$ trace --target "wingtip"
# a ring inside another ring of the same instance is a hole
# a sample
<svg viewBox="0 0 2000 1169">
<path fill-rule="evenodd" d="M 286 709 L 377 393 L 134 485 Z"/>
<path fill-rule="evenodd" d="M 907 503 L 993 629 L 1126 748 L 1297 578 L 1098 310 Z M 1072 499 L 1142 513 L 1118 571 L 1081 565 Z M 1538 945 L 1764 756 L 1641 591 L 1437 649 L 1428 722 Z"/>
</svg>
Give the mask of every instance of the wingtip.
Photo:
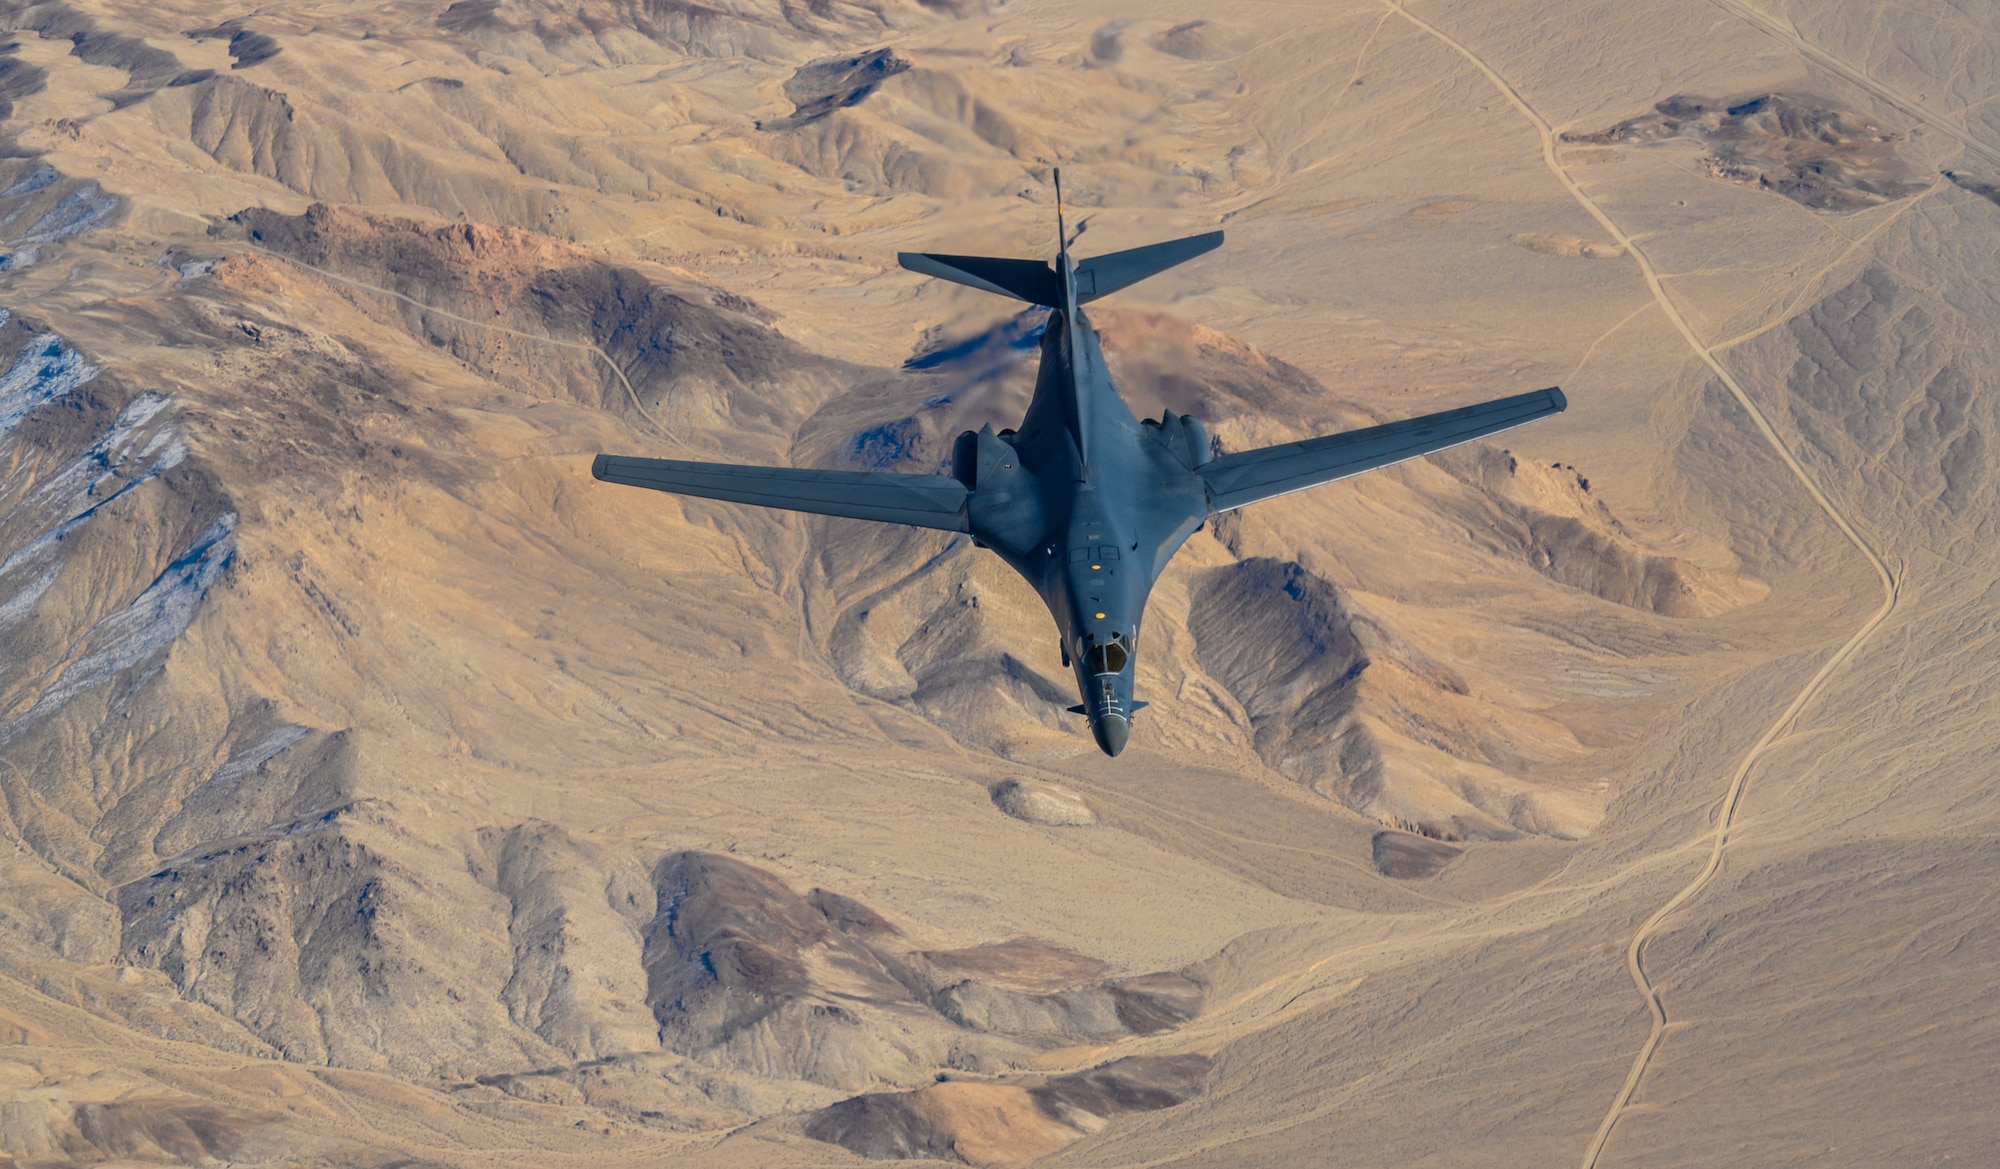
<svg viewBox="0 0 2000 1169">
<path fill-rule="evenodd" d="M 606 474 L 612 458 L 607 454 L 600 453 L 595 456 L 591 469 L 593 478 L 603 482 L 606 478 Z"/>
<path fill-rule="evenodd" d="M 1568 404 L 1567 397 L 1559 387 L 1551 387 L 1546 391 L 1549 395 L 1555 411 L 1560 412 L 1566 411 Z"/>
</svg>

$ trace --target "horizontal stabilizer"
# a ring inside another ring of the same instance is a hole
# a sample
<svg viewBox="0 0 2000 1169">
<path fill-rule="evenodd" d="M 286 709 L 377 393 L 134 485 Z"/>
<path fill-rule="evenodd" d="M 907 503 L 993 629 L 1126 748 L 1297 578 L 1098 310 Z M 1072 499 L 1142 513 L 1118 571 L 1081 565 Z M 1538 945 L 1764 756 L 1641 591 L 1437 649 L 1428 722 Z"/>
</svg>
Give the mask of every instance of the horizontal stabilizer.
<svg viewBox="0 0 2000 1169">
<path fill-rule="evenodd" d="M 1078 304 L 1088 303 L 1219 247 L 1225 238 L 1222 230 L 1094 257 L 1078 264 L 1075 270 L 1075 282 Z"/>
<path fill-rule="evenodd" d="M 967 530 L 965 486 L 949 476 L 778 468 L 602 455 L 595 458 L 591 472 L 598 480 L 717 500 L 812 513 L 962 532 Z"/>
<path fill-rule="evenodd" d="M 1056 274 L 1045 261 L 1018 259 L 905 252 L 897 255 L 901 266 L 909 270 L 1052 308 L 1059 307 L 1061 298 L 1060 284 Z"/>
<path fill-rule="evenodd" d="M 1065 709 L 1070 713 L 1087 716 L 1089 712 L 1087 707 L 1078 703 Z M 1134 714 L 1147 707 L 1150 703 L 1143 701 L 1135 701 L 1130 706 L 1130 712 Z"/>
<path fill-rule="evenodd" d="M 1211 513 L 1219 513 L 1259 501 L 1422 456 L 1564 411 L 1568 402 L 1560 389 L 1551 388 L 1366 429 L 1222 456 L 1206 464 L 1198 472 L 1207 487 Z"/>
</svg>

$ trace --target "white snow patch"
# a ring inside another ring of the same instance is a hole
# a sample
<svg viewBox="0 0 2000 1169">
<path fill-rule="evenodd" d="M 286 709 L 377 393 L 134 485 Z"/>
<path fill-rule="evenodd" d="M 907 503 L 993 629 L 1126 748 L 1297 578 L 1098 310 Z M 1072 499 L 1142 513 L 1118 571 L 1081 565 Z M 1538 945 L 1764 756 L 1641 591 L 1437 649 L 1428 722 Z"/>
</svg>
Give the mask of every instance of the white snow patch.
<svg viewBox="0 0 2000 1169">
<path fill-rule="evenodd" d="M 118 208 L 118 199 L 114 196 L 103 193 L 95 183 L 89 183 L 68 195 L 42 216 L 14 243 L 33 244 L 50 242 L 91 230 L 103 225 Z"/>
<path fill-rule="evenodd" d="M 308 733 L 308 728 L 294 725 L 284 725 L 274 729 L 246 751 L 231 758 L 216 770 L 196 791 L 217 784 L 232 784 L 256 771 L 278 755 L 303 739 Z M 192 799 L 194 791 L 188 797 Z"/>
<path fill-rule="evenodd" d="M 136 396 L 83 452 L 33 483 L 0 520 L 0 529 L 19 541 L 0 564 L 0 634 L 25 622 L 62 573 L 62 541 L 107 506 L 186 459 L 187 451 L 174 432 L 169 397 L 149 392 Z M 187 628 L 193 607 L 229 558 L 235 521 L 233 513 L 214 524 L 132 604 L 96 623 L 83 640 L 94 648 L 72 663 L 25 717 L 36 717 L 148 655 Z M 53 333 L 34 336 L 0 379 L 0 441 L 36 407 L 60 398 L 88 381 L 97 372 Z M 13 484 L 38 470 L 34 460 L 23 460 L 0 486 L 10 496 Z"/>
<path fill-rule="evenodd" d="M 0 634 L 6 633 L 23 620 L 32 612 L 34 606 L 53 584 L 61 572 L 61 564 L 48 564 L 39 575 L 17 590 L 4 603 L 0 603 Z"/>
<path fill-rule="evenodd" d="M 0 376 L 0 438 L 4 438 L 28 413 L 41 404 L 66 395 L 93 378 L 98 371 L 53 333 L 44 333 L 33 338 L 24 346 L 9 369 Z"/>
<path fill-rule="evenodd" d="M 60 179 L 60 175 L 52 165 L 44 164 L 19 180 L 0 193 L 0 198 L 32 193 L 48 187 Z"/>
<path fill-rule="evenodd" d="M 137 437 L 172 403 L 166 396 L 148 392 L 133 399 L 100 437 L 74 460 L 42 481 L 3 518 L 11 524 L 25 517 L 42 531 L 20 545 L 0 565 L 0 582 L 26 564 L 42 558 L 76 526 L 116 500 L 184 460 L 187 449 L 175 438 L 172 425 L 160 425 L 136 453 Z M 97 493 L 106 480 L 121 477 L 125 480 L 106 496 Z"/>
<path fill-rule="evenodd" d="M 19 729 L 40 720 L 83 692 L 100 685 L 166 648 L 189 627 L 200 603 L 233 558 L 237 514 L 229 512 L 214 522 L 127 607 L 100 620 L 84 638 L 91 648 L 62 672 L 29 711 L 0 730 L 0 744 L 13 737 Z"/>
</svg>

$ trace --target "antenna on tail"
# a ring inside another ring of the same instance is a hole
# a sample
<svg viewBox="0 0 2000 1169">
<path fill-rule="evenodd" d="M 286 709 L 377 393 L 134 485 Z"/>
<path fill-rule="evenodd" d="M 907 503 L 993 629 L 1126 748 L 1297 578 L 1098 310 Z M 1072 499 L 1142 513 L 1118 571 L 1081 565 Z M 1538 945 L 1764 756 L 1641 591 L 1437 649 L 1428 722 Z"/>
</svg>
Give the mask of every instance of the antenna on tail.
<svg viewBox="0 0 2000 1169">
<path fill-rule="evenodd" d="M 1058 226 L 1059 259 L 1067 259 L 1067 237 L 1062 208 L 1062 195 L 1060 177 L 1060 168 L 1056 166 L 1053 170 Z"/>
</svg>

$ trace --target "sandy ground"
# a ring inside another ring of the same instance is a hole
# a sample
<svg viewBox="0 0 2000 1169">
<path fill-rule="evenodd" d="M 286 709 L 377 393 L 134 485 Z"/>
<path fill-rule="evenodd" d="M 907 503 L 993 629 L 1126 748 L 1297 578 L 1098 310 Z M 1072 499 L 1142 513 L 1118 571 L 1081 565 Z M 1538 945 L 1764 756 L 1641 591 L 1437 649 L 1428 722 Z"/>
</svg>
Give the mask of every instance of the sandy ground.
<svg viewBox="0 0 2000 1169">
<path fill-rule="evenodd" d="M 2 4 L 0 168 L 0 1017 L 0 1163 L 828 1165 L 885 1155 L 995 1165 L 1979 1164 L 2000 1139 L 1989 1081 L 2000 1052 L 1994 609 L 2000 204 L 2000 23 L 1946 4 L 1475 4 L 671 3 L 288 3 L 224 22 L 207 5 Z M 1041 256 L 1053 247 L 1052 165 L 1061 165 L 1086 255 L 1221 226 L 1227 247 L 1093 311 L 1134 408 L 1195 411 L 1234 449 L 1560 383 L 1569 413 L 1499 441 L 1252 508 L 1194 538 L 1155 593 L 1131 749 L 1104 760 L 1072 717 L 1051 628 L 1027 588 L 963 540 L 622 492 L 588 479 L 594 452 L 932 471 L 958 431 L 1019 416 L 1032 323 L 997 299 L 895 269 L 898 248 Z"/>
</svg>

